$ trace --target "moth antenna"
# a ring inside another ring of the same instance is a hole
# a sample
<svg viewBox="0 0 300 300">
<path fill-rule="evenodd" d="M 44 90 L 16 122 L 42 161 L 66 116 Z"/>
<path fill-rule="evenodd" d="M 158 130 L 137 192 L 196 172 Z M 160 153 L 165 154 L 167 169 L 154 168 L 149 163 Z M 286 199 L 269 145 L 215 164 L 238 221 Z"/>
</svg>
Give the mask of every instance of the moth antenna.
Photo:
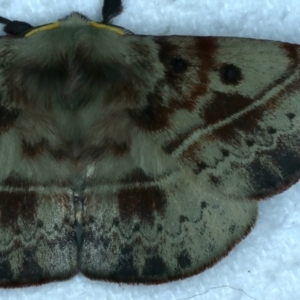
<svg viewBox="0 0 300 300">
<path fill-rule="evenodd" d="M 8 19 L 0 16 L 0 22 L 1 24 L 5 24 L 5 25 L 11 22 L 12 21 Z"/>
<path fill-rule="evenodd" d="M 3 29 L 5 33 L 16 36 L 22 34 L 26 33 L 29 30 L 33 28 L 33 26 L 25 22 L 19 21 L 12 21 L 6 18 L 2 17 L 0 17 L 0 23 L 6 25 Z"/>
<path fill-rule="evenodd" d="M 122 2 L 122 0 L 104 0 L 103 8 L 102 9 L 102 13 L 103 19 L 102 23 L 108 24 L 111 20 L 113 18 L 121 13 L 123 9 Z"/>
</svg>

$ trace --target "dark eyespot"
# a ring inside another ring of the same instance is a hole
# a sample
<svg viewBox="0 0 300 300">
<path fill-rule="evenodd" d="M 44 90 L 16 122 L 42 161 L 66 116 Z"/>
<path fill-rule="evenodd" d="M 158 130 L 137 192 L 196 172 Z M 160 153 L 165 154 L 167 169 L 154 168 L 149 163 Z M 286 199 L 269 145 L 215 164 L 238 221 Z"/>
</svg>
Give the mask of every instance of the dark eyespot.
<svg viewBox="0 0 300 300">
<path fill-rule="evenodd" d="M 223 64 L 219 71 L 221 80 L 224 84 L 231 85 L 229 84 L 234 85 L 239 84 L 240 82 L 243 78 L 242 73 L 240 68 L 232 64 Z"/>
<path fill-rule="evenodd" d="M 171 63 L 175 72 L 183 72 L 187 69 L 188 65 L 187 61 L 185 59 L 181 58 L 176 58 L 172 59 Z"/>
</svg>

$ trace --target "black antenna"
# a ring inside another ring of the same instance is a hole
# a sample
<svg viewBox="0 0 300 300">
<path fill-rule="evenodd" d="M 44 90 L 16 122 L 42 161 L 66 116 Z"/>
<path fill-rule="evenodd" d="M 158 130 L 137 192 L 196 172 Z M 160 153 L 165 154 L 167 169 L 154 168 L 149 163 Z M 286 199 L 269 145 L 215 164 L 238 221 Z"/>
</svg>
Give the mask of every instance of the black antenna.
<svg viewBox="0 0 300 300">
<path fill-rule="evenodd" d="M 103 8 L 102 9 L 102 13 L 103 19 L 102 23 L 108 24 L 111 20 L 113 18 L 121 13 L 123 9 L 122 2 L 122 0 L 104 0 Z"/>
<path fill-rule="evenodd" d="M 34 27 L 25 22 L 19 21 L 12 21 L 3 17 L 0 17 L 0 22 L 1 24 L 5 24 L 5 26 L 3 30 L 8 34 L 17 36 L 25 33 Z"/>
</svg>

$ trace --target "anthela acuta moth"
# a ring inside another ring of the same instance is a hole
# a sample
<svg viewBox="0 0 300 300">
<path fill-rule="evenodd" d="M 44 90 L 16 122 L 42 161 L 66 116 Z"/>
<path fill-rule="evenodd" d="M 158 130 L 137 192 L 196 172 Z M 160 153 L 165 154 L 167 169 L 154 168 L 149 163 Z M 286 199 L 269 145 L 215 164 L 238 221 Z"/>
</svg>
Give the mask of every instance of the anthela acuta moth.
<svg viewBox="0 0 300 300">
<path fill-rule="evenodd" d="M 0 38 L 0 287 L 11 287 L 31 285 L 69 278 L 80 271 L 89 278 L 131 283 L 160 283 L 187 277 L 200 272 L 213 265 L 222 258 L 243 238 L 249 233 L 257 217 L 257 201 L 280 193 L 296 182 L 300 174 L 299 139 L 300 123 L 299 65 L 300 49 L 298 45 L 277 42 L 236 38 L 177 36 L 140 36 L 111 23 L 112 18 L 122 12 L 121 0 L 105 0 L 102 13 L 103 22 L 92 21 L 78 12 L 54 23 L 34 27 L 27 23 L 0 18 L 0 22 L 5 24 L 6 36 Z"/>
</svg>

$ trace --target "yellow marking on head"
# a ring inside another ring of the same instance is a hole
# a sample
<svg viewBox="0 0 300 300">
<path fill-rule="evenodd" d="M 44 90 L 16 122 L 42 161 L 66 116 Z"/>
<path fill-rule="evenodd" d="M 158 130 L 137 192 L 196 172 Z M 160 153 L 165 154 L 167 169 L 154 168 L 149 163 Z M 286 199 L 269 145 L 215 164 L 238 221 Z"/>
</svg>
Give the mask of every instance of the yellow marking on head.
<svg viewBox="0 0 300 300">
<path fill-rule="evenodd" d="M 25 33 L 25 37 L 29 37 L 34 34 L 40 31 L 51 30 L 59 27 L 60 26 L 60 22 L 57 22 L 53 23 L 46 25 L 36 28 L 35 28 L 27 33 L 26 35 Z"/>
<path fill-rule="evenodd" d="M 90 21 L 89 24 L 94 27 L 96 28 L 103 29 L 107 29 L 116 33 L 120 35 L 124 35 L 125 33 L 124 31 L 116 27 L 100 23 L 94 22 L 95 21 Z"/>
<path fill-rule="evenodd" d="M 29 37 L 38 32 L 42 31 L 55 29 L 59 27 L 60 27 L 60 22 L 57 22 L 49 24 L 36 28 L 32 29 L 32 30 L 25 34 L 25 37 Z M 120 35 L 124 35 L 125 33 L 124 31 L 116 27 L 100 23 L 94 22 L 95 21 L 90 21 L 89 24 L 93 27 L 101 29 L 107 29 L 116 33 Z"/>
</svg>

